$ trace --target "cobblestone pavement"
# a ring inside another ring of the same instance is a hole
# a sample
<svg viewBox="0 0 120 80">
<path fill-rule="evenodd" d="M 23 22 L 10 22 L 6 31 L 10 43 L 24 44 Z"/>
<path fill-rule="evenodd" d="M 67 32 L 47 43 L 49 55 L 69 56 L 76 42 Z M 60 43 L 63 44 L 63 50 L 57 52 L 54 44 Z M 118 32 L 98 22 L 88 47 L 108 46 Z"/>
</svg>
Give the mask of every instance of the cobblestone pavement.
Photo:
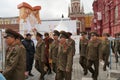
<svg viewBox="0 0 120 80">
<path fill-rule="evenodd" d="M 112 69 L 115 71 L 111 72 L 110 77 L 109 76 L 108 71 L 104 71 L 102 70 L 102 66 L 100 63 L 99 75 L 98 80 L 120 80 L 120 79 L 118 79 L 120 76 L 120 74 L 117 72 L 120 72 L 120 63 L 116 64 L 115 62 L 114 64 L 115 60 L 116 59 L 112 59 Z M 72 74 L 73 72 L 72 76 L 72 80 L 93 80 L 89 77 L 91 77 L 91 73 L 88 73 L 85 77 L 83 74 L 83 70 L 79 64 L 79 56 L 77 53 L 74 57 L 73 71 Z M 27 79 L 25 80 L 39 80 L 40 73 L 39 73 L 33 68 L 32 72 L 34 75 L 34 77 L 30 77 Z M 47 75 L 45 76 L 45 80 L 56 80 L 54 79 L 55 75 L 54 73 L 53 73 L 49 75 Z M 120 58 L 119 61 L 120 62 Z M 117 65 L 117 68 L 116 66 Z M 116 72 L 118 73 L 115 73 Z"/>
</svg>

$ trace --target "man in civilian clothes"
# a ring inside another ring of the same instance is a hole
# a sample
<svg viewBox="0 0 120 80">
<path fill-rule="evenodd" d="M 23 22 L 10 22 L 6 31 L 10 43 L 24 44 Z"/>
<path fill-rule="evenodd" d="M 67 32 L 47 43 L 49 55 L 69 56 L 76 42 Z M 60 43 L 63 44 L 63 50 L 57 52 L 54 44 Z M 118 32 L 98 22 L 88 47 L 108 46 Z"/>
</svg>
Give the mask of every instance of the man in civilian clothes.
<svg viewBox="0 0 120 80">
<path fill-rule="evenodd" d="M 31 72 L 33 64 L 34 58 L 35 48 L 34 43 L 31 39 L 31 35 L 32 36 L 29 32 L 28 34 L 27 32 L 26 37 L 22 42 L 24 46 L 26 49 L 26 71 L 28 72 L 29 76 L 34 76 Z"/>
</svg>

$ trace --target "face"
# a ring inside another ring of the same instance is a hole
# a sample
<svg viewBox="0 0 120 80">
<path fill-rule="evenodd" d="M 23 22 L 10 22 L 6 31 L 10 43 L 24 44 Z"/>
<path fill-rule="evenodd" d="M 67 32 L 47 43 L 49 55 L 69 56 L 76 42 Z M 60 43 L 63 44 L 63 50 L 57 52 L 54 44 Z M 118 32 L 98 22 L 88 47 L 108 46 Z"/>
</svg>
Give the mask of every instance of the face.
<svg viewBox="0 0 120 80">
<path fill-rule="evenodd" d="M 16 39 L 15 41 L 17 44 L 21 43 L 20 39 Z"/>
<path fill-rule="evenodd" d="M 39 36 L 36 36 L 36 39 L 37 41 L 41 39 Z"/>
<path fill-rule="evenodd" d="M 25 37 L 29 40 L 31 39 L 31 36 L 29 36 Z"/>
<path fill-rule="evenodd" d="M 57 40 L 58 38 L 58 36 L 54 35 L 53 36 L 54 40 Z"/>
<path fill-rule="evenodd" d="M 66 42 L 66 39 L 62 37 L 60 39 L 60 43 L 62 43 Z"/>
<path fill-rule="evenodd" d="M 93 35 L 91 37 L 92 40 L 96 40 L 97 38 L 97 36 Z"/>
<path fill-rule="evenodd" d="M 9 47 L 11 45 L 15 42 L 15 38 L 11 37 L 6 37 L 5 40 L 6 43 Z"/>
</svg>

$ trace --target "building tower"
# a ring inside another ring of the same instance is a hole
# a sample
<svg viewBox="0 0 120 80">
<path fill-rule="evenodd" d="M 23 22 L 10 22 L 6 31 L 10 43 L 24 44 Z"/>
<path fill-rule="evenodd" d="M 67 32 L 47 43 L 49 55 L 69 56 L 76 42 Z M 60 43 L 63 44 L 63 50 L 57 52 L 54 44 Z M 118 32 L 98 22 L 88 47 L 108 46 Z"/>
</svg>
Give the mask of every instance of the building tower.
<svg viewBox="0 0 120 80">
<path fill-rule="evenodd" d="M 81 3 L 80 0 L 71 0 L 71 4 L 68 8 L 68 15 L 71 20 L 77 20 L 77 33 L 78 35 L 81 31 L 85 31 L 85 26 L 84 28 L 85 22 L 85 20 L 84 15 L 85 17 L 84 10 L 84 6 L 82 5 L 81 7 Z"/>
</svg>

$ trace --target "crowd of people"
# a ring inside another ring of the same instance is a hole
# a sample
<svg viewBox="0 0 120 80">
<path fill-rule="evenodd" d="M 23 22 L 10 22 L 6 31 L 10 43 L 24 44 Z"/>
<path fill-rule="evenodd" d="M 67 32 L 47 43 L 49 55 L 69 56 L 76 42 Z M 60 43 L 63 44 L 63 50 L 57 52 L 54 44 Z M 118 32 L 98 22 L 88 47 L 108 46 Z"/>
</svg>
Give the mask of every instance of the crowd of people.
<svg viewBox="0 0 120 80">
<path fill-rule="evenodd" d="M 71 32 L 60 31 L 54 30 L 52 35 L 53 35 L 52 39 L 49 35 L 49 33 L 44 33 L 44 35 L 40 34 L 42 33 L 37 32 L 35 33 L 35 37 L 37 41 L 37 43 L 35 47 L 34 43 L 31 38 L 33 34 L 27 33 L 25 39 L 22 35 L 15 31 L 10 29 L 6 29 L 5 31 L 6 35 L 4 37 L 7 45 L 5 57 L 5 69 L 2 73 L 6 80 L 24 80 L 30 76 L 32 76 L 36 75 L 31 73 L 33 66 L 34 60 L 35 62 L 34 68 L 35 66 L 35 68 L 40 74 L 39 80 L 45 80 L 45 78 L 44 78 L 46 74 L 52 74 L 52 70 L 56 75 L 55 76 L 55 80 L 72 80 L 72 72 L 73 58 L 75 54 L 75 41 L 71 38 L 72 34 Z M 118 55 L 120 55 L 120 40 L 118 39 L 120 36 L 120 34 L 119 33 L 115 34 L 116 39 L 115 39 L 111 41 L 107 38 L 110 36 L 108 33 L 104 33 L 100 39 L 99 35 L 95 32 L 91 32 L 90 35 L 90 39 L 87 38 L 87 33 L 85 32 L 81 32 L 80 42 L 79 43 L 79 47 L 80 57 L 79 62 L 83 69 L 84 74 L 82 75 L 87 75 L 88 71 L 90 71 L 92 75 L 90 76 L 94 79 L 92 80 L 98 80 L 99 68 L 99 63 L 100 61 L 104 61 L 104 63 L 103 70 L 106 71 L 106 67 L 110 66 L 109 65 L 109 61 L 110 49 L 110 47 L 115 55 L 116 62 L 118 62 Z"/>
</svg>

